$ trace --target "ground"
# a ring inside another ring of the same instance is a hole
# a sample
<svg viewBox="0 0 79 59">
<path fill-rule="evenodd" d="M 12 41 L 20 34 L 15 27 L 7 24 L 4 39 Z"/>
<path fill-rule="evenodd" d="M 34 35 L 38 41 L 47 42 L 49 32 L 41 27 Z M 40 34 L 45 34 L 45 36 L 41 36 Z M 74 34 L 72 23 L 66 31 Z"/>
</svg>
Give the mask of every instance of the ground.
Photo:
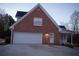
<svg viewBox="0 0 79 59">
<path fill-rule="evenodd" d="M 35 44 L 17 44 L 15 45 L 0 45 L 0 56 L 79 56 L 79 48 L 78 47 L 76 48 L 71 48 L 63 46 L 59 46 L 53 45 L 49 46 L 51 45 L 47 45 Z"/>
</svg>

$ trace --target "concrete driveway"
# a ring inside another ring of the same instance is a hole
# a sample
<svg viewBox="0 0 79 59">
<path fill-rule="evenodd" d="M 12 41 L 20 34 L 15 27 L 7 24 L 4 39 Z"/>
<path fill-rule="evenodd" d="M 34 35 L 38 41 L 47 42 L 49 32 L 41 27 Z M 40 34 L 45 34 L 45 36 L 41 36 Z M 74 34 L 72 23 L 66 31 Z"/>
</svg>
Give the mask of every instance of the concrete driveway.
<svg viewBox="0 0 79 59">
<path fill-rule="evenodd" d="M 63 46 L 54 46 L 56 45 L 51 46 L 47 45 L 35 44 L 18 44 L 14 45 L 2 45 L 4 46 L 0 45 L 0 56 L 79 56 L 79 48 L 70 48 Z"/>
</svg>

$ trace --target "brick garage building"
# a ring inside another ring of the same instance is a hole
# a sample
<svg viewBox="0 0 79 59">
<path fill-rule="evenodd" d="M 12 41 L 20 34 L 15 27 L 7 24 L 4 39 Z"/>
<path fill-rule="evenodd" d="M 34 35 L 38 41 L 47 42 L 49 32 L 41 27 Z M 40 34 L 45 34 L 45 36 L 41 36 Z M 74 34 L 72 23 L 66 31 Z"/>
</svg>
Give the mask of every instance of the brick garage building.
<svg viewBox="0 0 79 59">
<path fill-rule="evenodd" d="M 61 29 L 54 20 L 43 7 L 39 4 L 38 4 L 28 12 L 23 14 L 25 15 L 20 18 L 20 17 L 17 18 L 19 19 L 15 24 L 10 27 L 11 29 L 11 43 L 15 44 L 17 43 L 21 43 L 24 44 L 22 43 L 29 44 L 57 44 L 57 45 L 61 44 L 60 40 L 61 42 L 61 32 L 60 34 Z M 22 15 L 18 15 L 20 16 Z"/>
</svg>

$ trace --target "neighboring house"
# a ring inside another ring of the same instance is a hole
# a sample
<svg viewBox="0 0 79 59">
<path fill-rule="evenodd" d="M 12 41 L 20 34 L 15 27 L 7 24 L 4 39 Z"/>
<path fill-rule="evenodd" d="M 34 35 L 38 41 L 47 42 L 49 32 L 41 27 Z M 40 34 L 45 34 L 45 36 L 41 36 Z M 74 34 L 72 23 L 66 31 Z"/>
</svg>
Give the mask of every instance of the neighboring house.
<svg viewBox="0 0 79 59">
<path fill-rule="evenodd" d="M 58 25 L 54 20 L 43 7 L 39 4 L 38 4 L 28 12 L 23 12 L 22 14 L 22 11 L 18 11 L 16 15 L 17 20 L 18 20 L 15 24 L 10 27 L 11 29 L 11 43 L 16 44 L 14 43 L 19 43 L 34 44 L 55 44 L 59 45 L 65 42 L 66 41 L 67 43 L 66 39 L 67 41 L 67 34 L 72 34 L 65 29 L 63 33 L 63 31 L 62 26 L 58 26 Z M 65 37 L 62 38 L 62 36 L 64 36 L 65 34 Z M 64 41 L 64 42 L 62 41 L 63 39 Z"/>
<path fill-rule="evenodd" d="M 16 16 L 15 16 L 17 19 L 17 21 L 28 12 L 21 11 L 17 11 Z"/>
<path fill-rule="evenodd" d="M 61 44 L 65 44 L 69 43 L 69 40 L 72 41 L 72 34 L 73 32 L 69 30 L 67 30 L 65 26 L 59 25 L 59 26 L 61 29 L 60 34 L 61 32 L 61 41 L 60 39 Z M 71 43 L 72 45 L 72 42 Z"/>
</svg>

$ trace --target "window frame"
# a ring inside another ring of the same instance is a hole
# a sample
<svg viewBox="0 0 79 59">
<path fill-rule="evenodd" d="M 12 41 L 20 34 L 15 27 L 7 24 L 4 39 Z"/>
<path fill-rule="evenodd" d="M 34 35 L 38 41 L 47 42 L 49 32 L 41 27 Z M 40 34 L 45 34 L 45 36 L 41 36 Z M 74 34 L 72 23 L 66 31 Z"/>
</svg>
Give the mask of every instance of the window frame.
<svg viewBox="0 0 79 59">
<path fill-rule="evenodd" d="M 43 24 L 43 19 L 40 17 L 34 17 L 33 21 L 33 25 L 36 26 L 42 26 Z"/>
</svg>

